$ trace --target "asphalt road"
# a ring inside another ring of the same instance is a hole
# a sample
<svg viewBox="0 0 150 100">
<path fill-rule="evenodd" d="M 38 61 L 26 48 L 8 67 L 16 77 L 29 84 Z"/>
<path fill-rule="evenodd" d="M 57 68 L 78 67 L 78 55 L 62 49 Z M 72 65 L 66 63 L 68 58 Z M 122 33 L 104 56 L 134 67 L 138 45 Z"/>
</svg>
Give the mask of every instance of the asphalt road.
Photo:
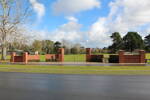
<svg viewBox="0 0 150 100">
<path fill-rule="evenodd" d="M 105 76 L 85 75 L 57 75 L 39 74 L 35 74 L 15 73 L 2 73 L 1 71 L 0 76 L 0 100 L 150 100 L 150 76 Z"/>
</svg>

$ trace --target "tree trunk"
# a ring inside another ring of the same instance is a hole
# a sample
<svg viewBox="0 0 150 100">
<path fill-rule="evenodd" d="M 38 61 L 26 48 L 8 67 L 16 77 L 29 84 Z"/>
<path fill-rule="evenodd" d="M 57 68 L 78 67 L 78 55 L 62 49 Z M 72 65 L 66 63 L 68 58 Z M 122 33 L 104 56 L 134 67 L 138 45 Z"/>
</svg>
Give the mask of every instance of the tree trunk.
<svg viewBox="0 0 150 100">
<path fill-rule="evenodd" d="M 6 60 L 7 52 L 6 54 L 7 51 L 5 46 L 2 46 L 2 53 L 1 60 Z"/>
</svg>

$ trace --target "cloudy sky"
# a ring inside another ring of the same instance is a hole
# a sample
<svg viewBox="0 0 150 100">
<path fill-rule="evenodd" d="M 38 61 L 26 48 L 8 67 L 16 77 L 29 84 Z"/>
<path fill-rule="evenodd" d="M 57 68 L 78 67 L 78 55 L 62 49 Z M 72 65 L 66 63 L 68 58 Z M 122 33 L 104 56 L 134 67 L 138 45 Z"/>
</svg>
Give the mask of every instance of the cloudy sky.
<svg viewBox="0 0 150 100">
<path fill-rule="evenodd" d="M 32 22 L 34 24 L 29 28 L 33 28 L 32 29 L 39 39 L 50 39 L 54 41 L 59 41 L 66 40 L 75 43 L 80 43 L 83 45 L 90 47 L 103 47 L 107 46 L 111 44 L 111 40 L 109 37 L 112 33 L 116 31 L 121 33 L 122 36 L 128 32 L 129 31 L 135 31 L 140 32 L 138 33 L 144 37 L 144 36 L 150 33 L 150 0 L 29 0 L 36 16 Z"/>
</svg>

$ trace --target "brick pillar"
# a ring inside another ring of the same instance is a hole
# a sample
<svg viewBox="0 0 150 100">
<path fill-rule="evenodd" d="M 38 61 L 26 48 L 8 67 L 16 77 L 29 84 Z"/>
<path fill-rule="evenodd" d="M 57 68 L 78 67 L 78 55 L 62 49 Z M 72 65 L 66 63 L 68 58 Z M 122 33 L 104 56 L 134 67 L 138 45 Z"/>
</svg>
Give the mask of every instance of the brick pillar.
<svg viewBox="0 0 150 100">
<path fill-rule="evenodd" d="M 12 51 L 11 56 L 10 62 L 15 62 L 15 58 L 16 54 L 17 53 L 13 52 Z"/>
<path fill-rule="evenodd" d="M 90 62 L 91 58 L 91 53 L 92 49 L 90 48 L 86 48 L 86 62 Z"/>
<path fill-rule="evenodd" d="M 59 48 L 58 61 L 60 62 L 64 62 L 64 48 Z"/>
<path fill-rule="evenodd" d="M 119 63 L 125 63 L 124 52 L 124 50 L 120 50 L 119 53 Z"/>
<path fill-rule="evenodd" d="M 145 63 L 145 51 L 144 50 L 140 50 L 139 52 L 140 58 L 140 63 Z"/>
<path fill-rule="evenodd" d="M 28 62 L 28 53 L 26 52 L 24 53 L 23 54 L 23 61 L 26 65 Z"/>
</svg>

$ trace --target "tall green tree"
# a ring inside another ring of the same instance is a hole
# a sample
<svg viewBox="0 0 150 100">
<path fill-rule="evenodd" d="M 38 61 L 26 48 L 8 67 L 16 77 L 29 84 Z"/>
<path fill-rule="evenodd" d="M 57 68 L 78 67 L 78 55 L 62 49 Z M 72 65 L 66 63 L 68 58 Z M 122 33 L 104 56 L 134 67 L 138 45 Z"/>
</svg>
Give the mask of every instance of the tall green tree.
<svg viewBox="0 0 150 100">
<path fill-rule="evenodd" d="M 141 36 L 136 32 L 129 32 L 123 37 L 123 41 L 124 49 L 131 52 L 135 50 L 136 49 L 143 49 L 144 47 L 144 42 Z"/>
<path fill-rule="evenodd" d="M 33 44 L 32 42 L 32 46 L 34 53 L 36 51 L 41 52 L 42 48 L 42 42 L 38 40 L 34 40 Z"/>
<path fill-rule="evenodd" d="M 120 49 L 122 48 L 122 40 L 121 36 L 119 32 L 116 32 L 112 33 L 113 34 L 109 37 L 112 39 L 113 43 L 110 47 L 109 45 L 109 49 L 111 50 L 111 52 L 115 53 L 116 52 Z"/>
<path fill-rule="evenodd" d="M 58 49 L 62 47 L 62 46 L 61 42 L 57 41 L 54 43 L 54 53 L 58 53 Z"/>
<path fill-rule="evenodd" d="M 53 53 L 54 49 L 53 51 L 54 46 L 54 42 L 50 40 L 43 40 L 42 43 L 42 52 L 43 52 L 47 54 Z"/>
<path fill-rule="evenodd" d="M 146 36 L 144 40 L 145 46 L 146 51 L 150 52 L 150 34 Z"/>
</svg>

